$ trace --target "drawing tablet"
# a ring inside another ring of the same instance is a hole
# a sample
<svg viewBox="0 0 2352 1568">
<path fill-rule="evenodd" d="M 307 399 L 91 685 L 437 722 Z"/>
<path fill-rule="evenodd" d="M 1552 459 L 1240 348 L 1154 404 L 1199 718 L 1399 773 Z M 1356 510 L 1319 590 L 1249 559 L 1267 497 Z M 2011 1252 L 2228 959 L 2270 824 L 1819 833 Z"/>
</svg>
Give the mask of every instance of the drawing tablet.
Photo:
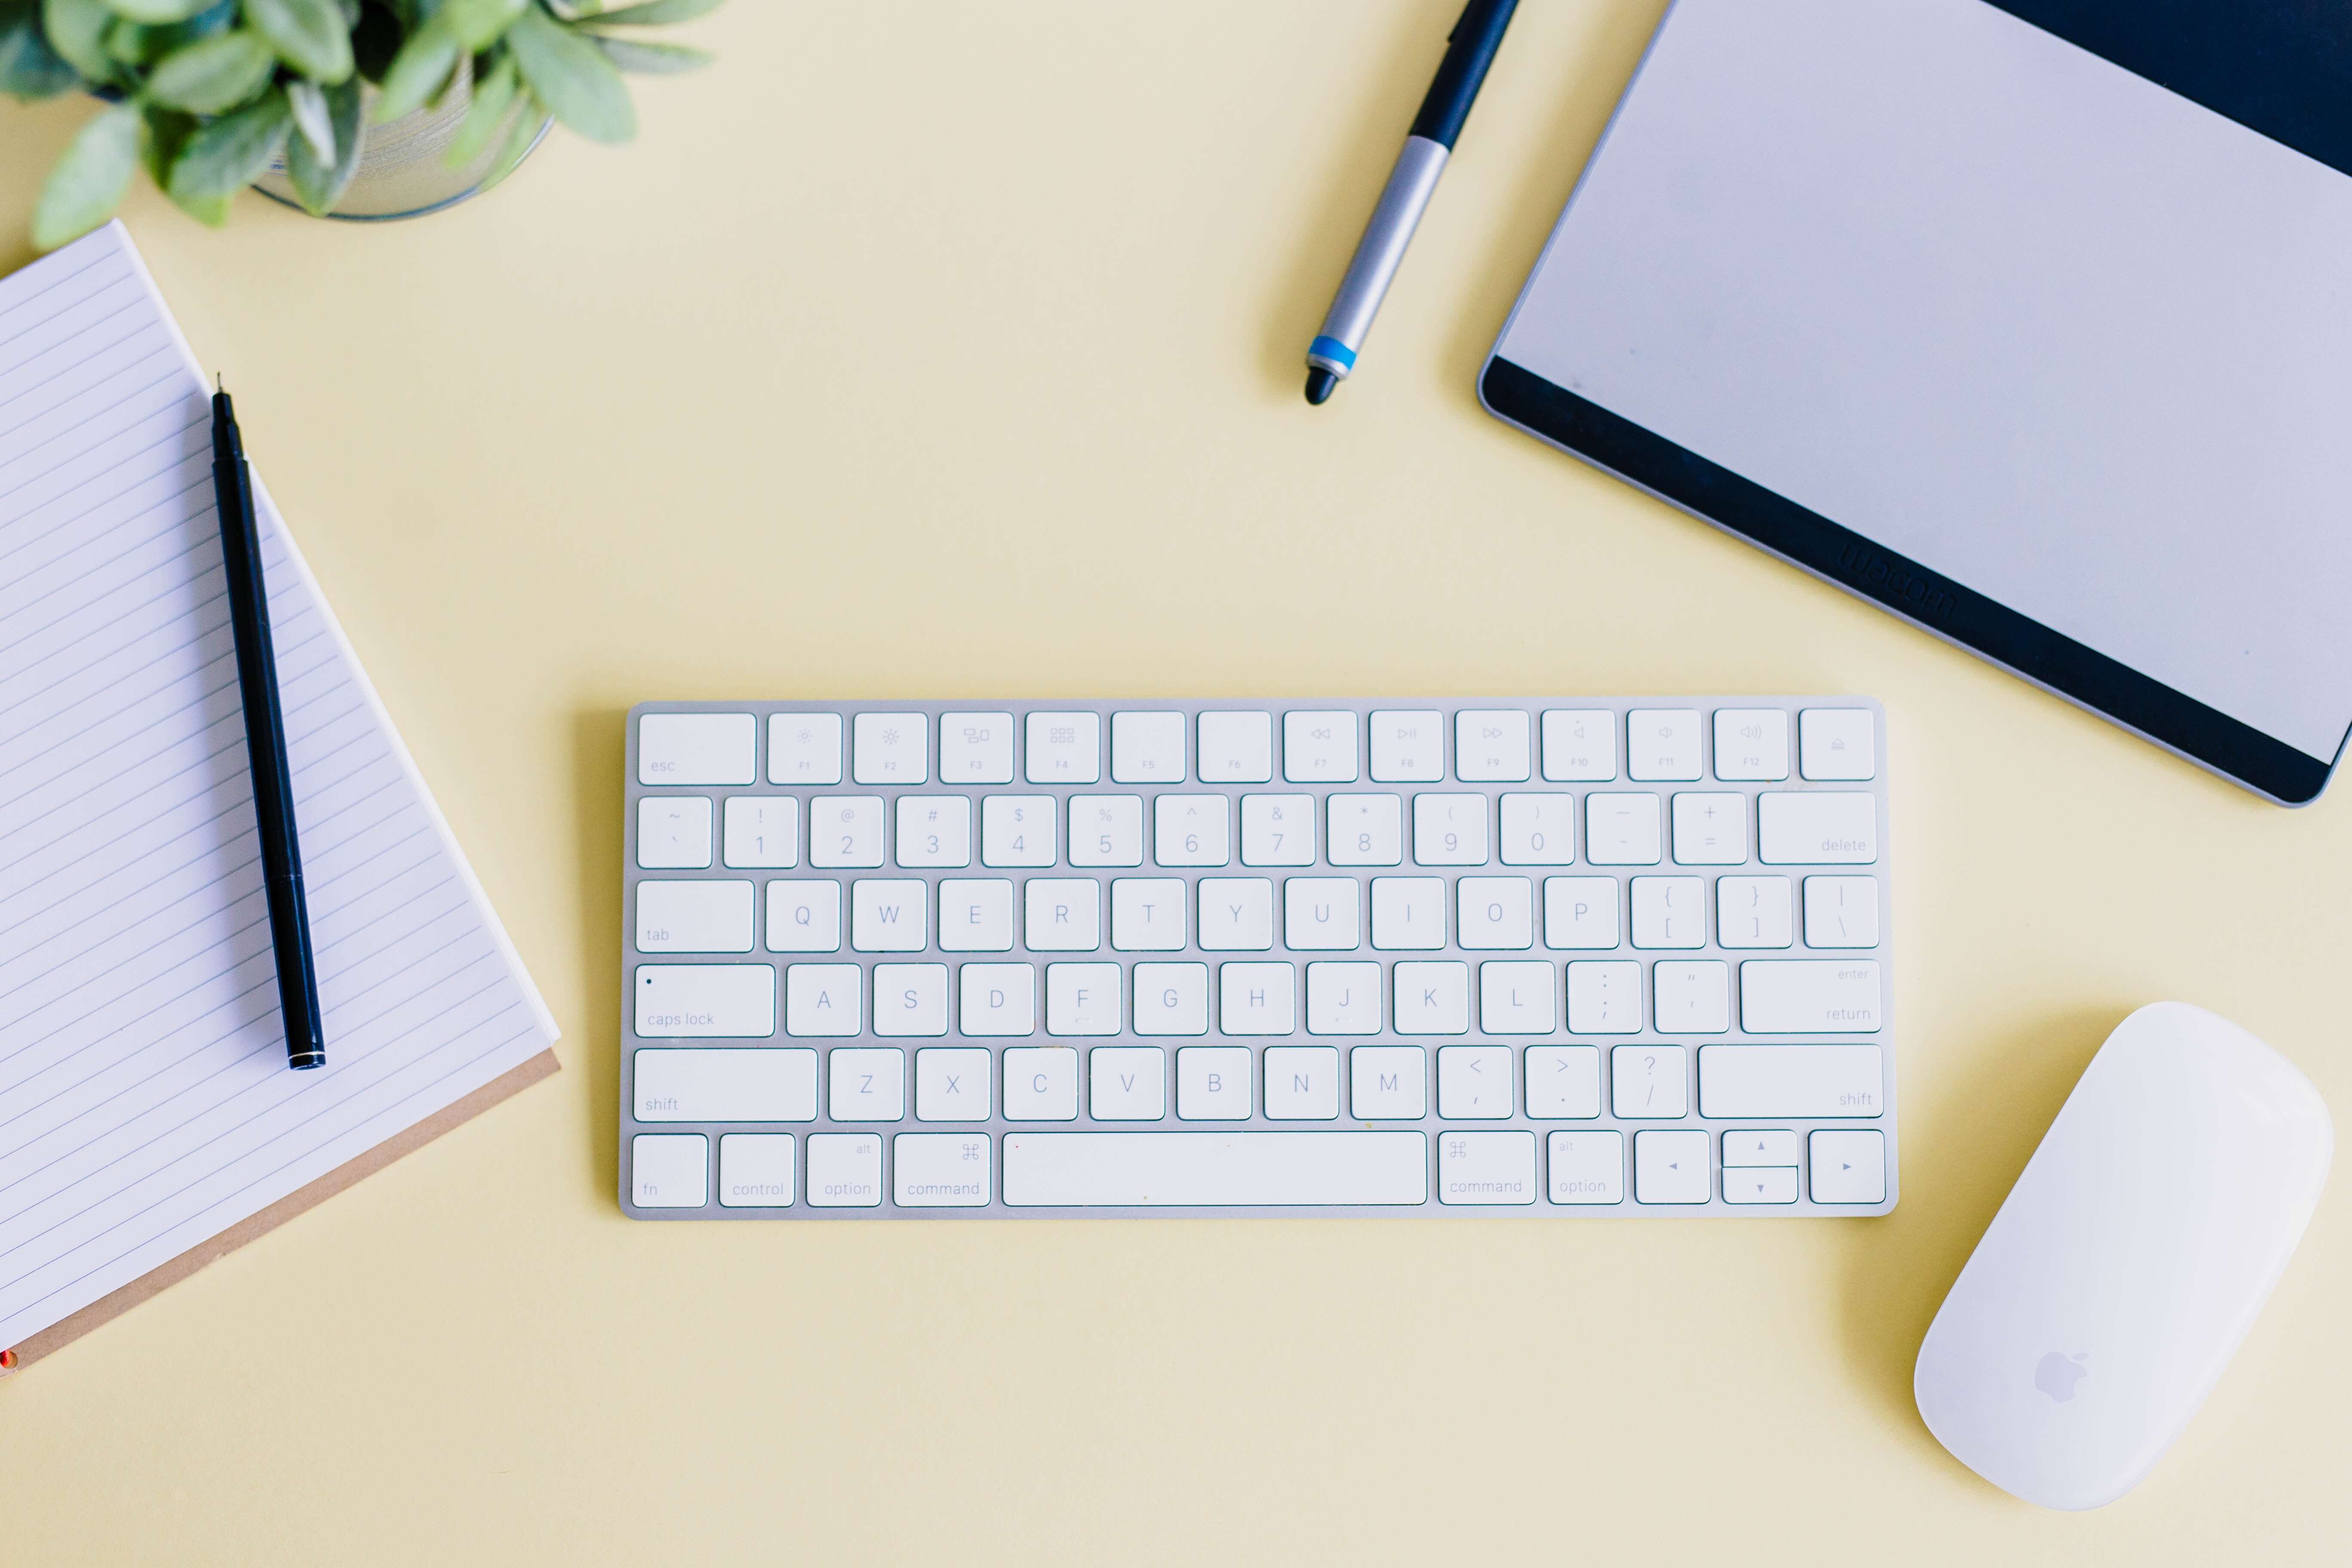
<svg viewBox="0 0 2352 1568">
<path fill-rule="evenodd" d="M 1481 398 L 1495 415 L 2263 794 L 2295 805 L 2321 793 L 2352 721 L 2352 10 L 2287 0 L 1675 0 L 1483 369 Z"/>
</svg>

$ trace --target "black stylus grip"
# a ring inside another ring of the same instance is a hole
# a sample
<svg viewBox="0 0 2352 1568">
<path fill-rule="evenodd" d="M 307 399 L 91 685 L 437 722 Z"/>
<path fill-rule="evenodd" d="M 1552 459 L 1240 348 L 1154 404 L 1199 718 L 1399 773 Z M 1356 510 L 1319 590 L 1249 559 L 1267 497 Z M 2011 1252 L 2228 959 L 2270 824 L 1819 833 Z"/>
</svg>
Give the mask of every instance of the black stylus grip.
<svg viewBox="0 0 2352 1568">
<path fill-rule="evenodd" d="M 1516 7 L 1517 0 L 1470 0 L 1449 37 L 1447 50 L 1409 133 L 1453 148 L 1496 55 Z"/>
</svg>

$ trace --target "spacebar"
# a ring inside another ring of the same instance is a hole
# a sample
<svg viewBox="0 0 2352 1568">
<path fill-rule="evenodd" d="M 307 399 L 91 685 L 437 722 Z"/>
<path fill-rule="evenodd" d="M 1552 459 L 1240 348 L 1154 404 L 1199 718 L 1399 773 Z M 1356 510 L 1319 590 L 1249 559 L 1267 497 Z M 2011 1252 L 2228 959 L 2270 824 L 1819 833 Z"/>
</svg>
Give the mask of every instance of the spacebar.
<svg viewBox="0 0 2352 1568">
<path fill-rule="evenodd" d="M 1413 1205 L 1427 1202 L 1427 1152 L 1424 1133 L 1402 1131 L 1355 1132 L 1021 1132 L 1003 1135 L 1002 1194 L 1008 1206 L 1064 1207 Z"/>
</svg>

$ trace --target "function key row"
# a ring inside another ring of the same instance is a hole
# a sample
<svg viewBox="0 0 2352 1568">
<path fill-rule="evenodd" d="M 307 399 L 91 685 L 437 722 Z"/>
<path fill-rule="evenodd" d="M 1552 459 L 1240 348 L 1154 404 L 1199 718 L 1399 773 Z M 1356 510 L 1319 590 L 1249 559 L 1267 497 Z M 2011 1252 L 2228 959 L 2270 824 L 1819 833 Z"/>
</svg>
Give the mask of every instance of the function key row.
<svg viewBox="0 0 2352 1568">
<path fill-rule="evenodd" d="M 1454 779 L 1465 783 L 1607 782 L 1620 777 L 1621 726 L 1613 710 L 1289 710 L 1279 714 L 1280 778 L 1298 784 L 1444 782 L 1450 733 Z M 772 714 L 767 724 L 767 783 L 783 785 L 835 785 L 847 781 L 867 785 L 1005 784 L 1018 777 L 1034 785 L 1087 785 L 1104 782 L 1106 714 L 1082 710 L 948 712 L 935 721 L 924 712 L 798 712 Z M 1276 780 L 1277 714 L 1248 710 L 1200 713 L 1125 710 L 1108 714 L 1109 780 L 1125 784 L 1255 784 Z M 1768 783 L 1790 777 L 1790 713 L 1781 709 L 1725 709 L 1707 716 L 1696 710 L 1634 710 L 1623 716 L 1623 773 L 1634 781 L 1695 781 L 1706 777 L 1706 742 L 1711 727 L 1716 779 Z M 759 720 L 750 713 L 647 713 L 639 721 L 638 780 L 642 785 L 750 785 L 758 779 Z M 1797 773 L 1807 781 L 1865 781 L 1876 776 L 1874 714 L 1867 709 L 1817 708 L 1797 714 Z"/>
</svg>

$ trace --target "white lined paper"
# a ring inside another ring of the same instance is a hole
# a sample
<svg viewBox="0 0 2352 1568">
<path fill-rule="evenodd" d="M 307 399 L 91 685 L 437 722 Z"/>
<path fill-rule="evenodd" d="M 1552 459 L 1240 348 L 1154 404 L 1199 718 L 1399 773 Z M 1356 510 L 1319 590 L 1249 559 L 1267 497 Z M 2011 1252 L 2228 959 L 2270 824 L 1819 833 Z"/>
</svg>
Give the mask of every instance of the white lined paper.
<svg viewBox="0 0 2352 1568">
<path fill-rule="evenodd" d="M 15 1344 L 230 1226 L 526 1061 L 558 1032 L 267 496 L 257 498 L 330 1066 L 298 1074 L 285 1065 L 211 481 L 208 384 L 118 223 L 0 281 L 0 1346 Z"/>
</svg>

